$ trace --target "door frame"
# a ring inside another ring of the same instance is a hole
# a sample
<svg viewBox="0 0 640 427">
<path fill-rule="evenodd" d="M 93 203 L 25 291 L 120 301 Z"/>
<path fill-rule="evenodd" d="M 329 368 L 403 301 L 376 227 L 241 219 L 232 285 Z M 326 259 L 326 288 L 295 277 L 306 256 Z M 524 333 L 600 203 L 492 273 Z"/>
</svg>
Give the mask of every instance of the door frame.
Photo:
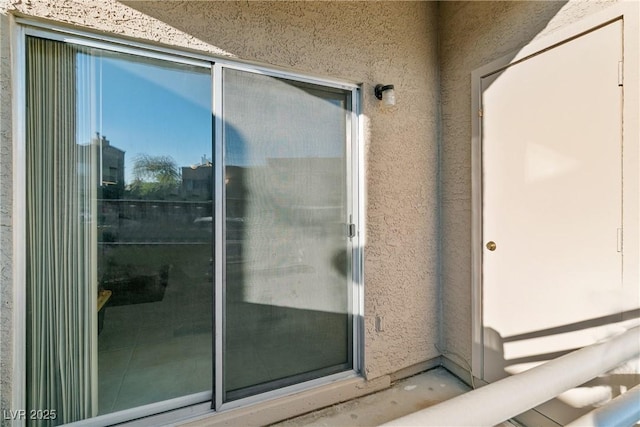
<svg viewBox="0 0 640 427">
<path fill-rule="evenodd" d="M 481 102 L 482 96 L 481 79 L 545 51 L 619 19 L 623 19 L 623 66 L 624 86 L 622 143 L 623 173 L 623 225 L 624 229 L 623 278 L 623 288 L 636 289 L 640 276 L 640 174 L 638 170 L 640 163 L 640 140 L 639 61 L 639 36 L 640 4 L 633 2 L 621 2 L 606 9 L 560 29 L 539 40 L 534 40 L 522 48 L 472 71 L 471 76 L 471 119 L 472 127 L 471 150 L 471 196 L 472 201 L 471 254 L 471 325 L 472 347 L 471 376 L 484 381 L 483 296 L 482 276 L 483 238 L 483 222 L 482 211 L 483 207 L 482 120 Z"/>
</svg>

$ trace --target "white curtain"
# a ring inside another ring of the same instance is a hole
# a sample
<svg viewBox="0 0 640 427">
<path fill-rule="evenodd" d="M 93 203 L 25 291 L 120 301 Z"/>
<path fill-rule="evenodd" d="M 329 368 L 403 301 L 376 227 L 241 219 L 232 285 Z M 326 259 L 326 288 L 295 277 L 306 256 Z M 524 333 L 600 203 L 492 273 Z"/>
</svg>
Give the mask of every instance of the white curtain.
<svg viewBox="0 0 640 427">
<path fill-rule="evenodd" d="M 96 213 L 95 147 L 77 145 L 78 101 L 82 81 L 77 78 L 79 69 L 84 69 L 78 58 L 78 50 L 64 43 L 28 37 L 26 53 L 26 128 L 27 272 L 27 396 L 28 410 L 56 409 L 57 417 L 54 421 L 32 421 L 34 425 L 58 425 L 97 415 L 97 322 Z"/>
</svg>

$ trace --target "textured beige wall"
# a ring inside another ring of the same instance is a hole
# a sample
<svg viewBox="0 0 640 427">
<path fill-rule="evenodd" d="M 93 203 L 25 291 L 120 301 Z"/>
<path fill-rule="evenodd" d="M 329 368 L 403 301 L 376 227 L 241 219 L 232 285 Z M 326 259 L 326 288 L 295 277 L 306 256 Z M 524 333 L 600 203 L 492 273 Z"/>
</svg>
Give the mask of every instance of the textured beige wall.
<svg viewBox="0 0 640 427">
<path fill-rule="evenodd" d="M 10 408 L 12 380 L 11 373 L 13 357 L 12 352 L 13 324 L 12 320 L 13 308 L 11 281 L 12 270 L 11 253 L 7 249 L 12 247 L 11 228 L 11 193 L 11 181 L 12 169 L 11 165 L 12 151 L 10 147 L 11 135 L 12 130 L 10 100 L 11 88 L 9 72 L 10 66 L 10 49 L 9 24 L 7 16 L 0 14 L 0 409 Z"/>
<path fill-rule="evenodd" d="M 49 20 L 109 34 L 279 66 L 298 71 L 363 83 L 363 102 L 367 205 L 365 311 L 365 370 L 369 378 L 381 376 L 437 356 L 438 323 L 437 184 L 437 4 L 426 2 L 165 2 L 94 0 L 59 0 L 35 1 L 5 0 L 0 2 L 0 16 L 4 16 L 2 31 L 6 34 L 6 13 Z M 2 247 L 3 330 L 10 315 L 11 277 L 4 275 L 13 262 L 10 248 Z M 378 83 L 392 83 L 396 86 L 397 106 L 383 111 L 373 95 L 373 86 Z M 385 331 L 376 333 L 374 323 L 375 315 L 383 316 Z M 10 231 L 10 218 L 3 203 L 2 225 Z M 2 153 L 11 148 L 11 136 L 3 134 Z M 9 96 L 3 86 L 2 107 L 10 109 Z M 2 379 L 10 383 L 9 370 L 3 359 Z M 10 159 L 3 156 L 2 172 L 10 170 Z M 2 74 L 8 70 L 3 49 Z M 3 126 L 12 120 L 3 115 Z"/>
<path fill-rule="evenodd" d="M 443 350 L 450 353 L 451 359 L 462 366 L 471 364 L 472 333 L 471 300 L 471 71 L 516 51 L 530 42 L 609 6 L 616 1 L 534 2 L 508 2 L 441 2 L 439 6 L 441 95 L 442 109 L 441 167 L 442 303 Z"/>
</svg>

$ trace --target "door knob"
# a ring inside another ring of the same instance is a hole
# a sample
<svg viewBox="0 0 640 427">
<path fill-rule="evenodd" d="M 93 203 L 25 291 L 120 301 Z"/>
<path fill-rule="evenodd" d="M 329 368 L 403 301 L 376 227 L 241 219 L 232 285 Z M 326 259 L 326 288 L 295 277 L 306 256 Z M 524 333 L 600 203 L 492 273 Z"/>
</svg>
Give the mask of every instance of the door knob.
<svg viewBox="0 0 640 427">
<path fill-rule="evenodd" d="M 490 241 L 486 244 L 486 248 L 491 251 L 494 251 L 496 248 L 496 243 L 492 241 Z"/>
</svg>

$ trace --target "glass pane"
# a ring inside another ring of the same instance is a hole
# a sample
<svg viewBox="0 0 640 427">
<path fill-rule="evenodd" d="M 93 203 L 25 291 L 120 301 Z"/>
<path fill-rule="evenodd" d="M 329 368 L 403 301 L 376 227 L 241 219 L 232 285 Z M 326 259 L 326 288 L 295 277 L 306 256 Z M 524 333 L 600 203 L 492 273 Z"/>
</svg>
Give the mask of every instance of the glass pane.
<svg viewBox="0 0 640 427">
<path fill-rule="evenodd" d="M 31 409 L 56 409 L 58 424 L 211 390 L 212 386 L 212 238 L 213 194 L 211 84 L 210 69 L 30 38 L 27 48 L 27 120 L 28 182 L 27 186 L 28 224 L 28 297 L 29 301 L 28 398 Z M 67 386 L 80 377 L 79 385 Z"/>
<path fill-rule="evenodd" d="M 98 201 L 98 265 L 99 289 L 112 293 L 105 311 L 99 315 L 98 344 L 100 413 L 115 411 L 212 389 L 212 202 L 213 190 L 211 91 L 211 70 L 127 55 L 92 52 L 99 72 L 96 84 L 102 133 L 94 137 L 92 143 L 100 146 L 101 197 Z"/>
<path fill-rule="evenodd" d="M 349 92 L 318 87 L 257 74 L 225 69 L 223 76 L 223 128 L 225 148 L 226 268 L 224 327 L 224 389 L 228 400 L 351 368 L 351 317 L 348 310 L 350 253 L 345 228 L 347 215 L 346 144 Z"/>
</svg>

